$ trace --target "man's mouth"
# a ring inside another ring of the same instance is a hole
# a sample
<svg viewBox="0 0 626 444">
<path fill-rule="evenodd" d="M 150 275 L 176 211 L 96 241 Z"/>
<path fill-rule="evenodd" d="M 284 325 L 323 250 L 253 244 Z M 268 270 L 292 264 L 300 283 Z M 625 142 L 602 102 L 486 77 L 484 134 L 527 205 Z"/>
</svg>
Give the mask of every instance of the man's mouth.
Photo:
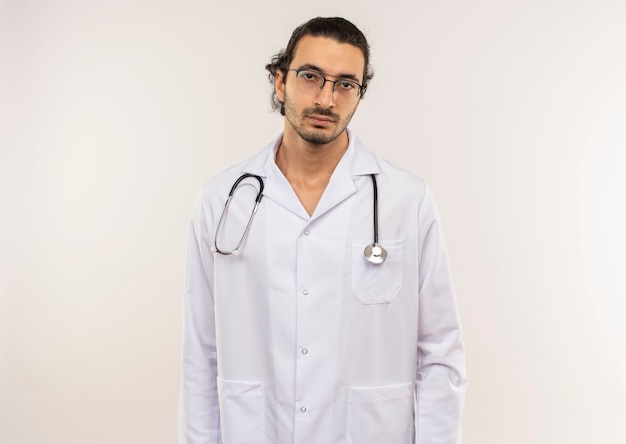
<svg viewBox="0 0 626 444">
<path fill-rule="evenodd" d="M 332 122 L 333 120 L 332 118 L 324 116 L 314 115 L 307 116 L 314 120 L 322 121 L 327 122 Z"/>
<path fill-rule="evenodd" d="M 317 120 L 332 121 L 338 120 L 338 116 L 337 116 L 329 109 L 318 107 L 312 107 L 304 110 L 304 115 Z"/>
</svg>

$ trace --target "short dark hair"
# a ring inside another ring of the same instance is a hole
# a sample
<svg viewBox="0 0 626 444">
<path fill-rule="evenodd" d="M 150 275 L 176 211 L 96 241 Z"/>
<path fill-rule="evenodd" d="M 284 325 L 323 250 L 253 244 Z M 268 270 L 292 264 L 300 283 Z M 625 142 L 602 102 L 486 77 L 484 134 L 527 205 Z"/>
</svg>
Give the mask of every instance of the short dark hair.
<svg viewBox="0 0 626 444">
<path fill-rule="evenodd" d="M 296 28 L 293 32 L 286 48 L 282 50 L 277 54 L 273 56 L 270 63 L 265 66 L 269 73 L 268 77 L 272 86 L 275 87 L 276 73 L 280 70 L 283 74 L 283 82 L 293 59 L 296 47 L 301 38 L 307 35 L 330 38 L 340 43 L 346 43 L 354 46 L 358 48 L 362 51 L 365 62 L 362 85 L 361 96 L 362 98 L 369 82 L 373 77 L 373 72 L 371 68 L 369 60 L 370 56 L 370 50 L 369 45 L 365 36 L 356 26 L 346 19 L 338 17 L 330 17 L 328 18 L 318 17 L 312 19 Z M 271 102 L 273 110 L 279 110 L 282 115 L 285 115 L 284 105 L 277 96 L 273 88 L 271 98 Z"/>
</svg>

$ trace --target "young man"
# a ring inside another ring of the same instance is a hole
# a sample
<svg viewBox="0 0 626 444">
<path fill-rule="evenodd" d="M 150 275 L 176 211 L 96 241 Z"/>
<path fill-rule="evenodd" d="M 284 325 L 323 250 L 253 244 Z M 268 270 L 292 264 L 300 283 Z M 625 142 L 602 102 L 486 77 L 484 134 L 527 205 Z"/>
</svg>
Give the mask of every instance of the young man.
<svg viewBox="0 0 626 444">
<path fill-rule="evenodd" d="M 368 42 L 352 23 L 340 18 L 316 18 L 296 28 L 288 45 L 267 67 L 275 89 L 273 103 L 285 118 L 284 133 L 253 158 L 218 175 L 204 186 L 193 217 L 189 241 L 186 281 L 182 387 L 179 442 L 191 444 L 348 444 L 460 444 L 460 425 L 466 381 L 463 348 L 458 313 L 439 218 L 431 192 L 423 181 L 370 153 L 347 128 L 371 78 Z M 234 196 L 225 207 L 229 192 Z"/>
</svg>

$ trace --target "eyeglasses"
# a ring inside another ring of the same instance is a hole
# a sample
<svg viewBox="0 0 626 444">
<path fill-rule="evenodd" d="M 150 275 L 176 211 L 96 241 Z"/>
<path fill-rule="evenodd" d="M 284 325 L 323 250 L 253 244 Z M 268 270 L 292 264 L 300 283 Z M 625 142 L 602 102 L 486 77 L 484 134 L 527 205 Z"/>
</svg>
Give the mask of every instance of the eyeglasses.
<svg viewBox="0 0 626 444">
<path fill-rule="evenodd" d="M 289 69 L 289 71 L 295 71 L 296 75 L 296 85 L 298 90 L 302 93 L 308 95 L 317 95 L 327 82 L 332 83 L 336 101 L 340 101 L 344 103 L 350 103 L 356 101 L 361 95 L 363 89 L 362 85 L 351 79 L 341 78 L 334 80 L 327 79 L 323 73 L 314 70 L 301 68 L 299 69 Z"/>
</svg>

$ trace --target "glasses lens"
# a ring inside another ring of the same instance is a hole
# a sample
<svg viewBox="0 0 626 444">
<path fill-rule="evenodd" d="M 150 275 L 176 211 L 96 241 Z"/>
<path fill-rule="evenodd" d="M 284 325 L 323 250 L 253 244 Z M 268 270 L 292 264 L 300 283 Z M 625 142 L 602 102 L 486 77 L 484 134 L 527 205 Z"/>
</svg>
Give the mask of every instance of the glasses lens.
<svg viewBox="0 0 626 444">
<path fill-rule="evenodd" d="M 300 92 L 307 94 L 314 94 L 318 93 L 322 86 L 324 82 L 324 77 L 319 73 L 314 71 L 304 70 L 299 70 L 301 71 L 296 71 L 297 75 L 297 86 Z"/>
<path fill-rule="evenodd" d="M 346 101 L 351 101 L 355 100 L 358 96 L 360 91 L 360 86 L 355 82 L 351 80 L 345 79 L 340 79 L 335 82 L 335 88 L 336 98 Z"/>
<path fill-rule="evenodd" d="M 307 70 L 296 71 L 296 84 L 300 92 L 309 95 L 317 94 L 325 83 L 325 79 L 323 75 L 317 71 Z M 358 98 L 360 91 L 360 85 L 352 80 L 346 79 L 338 79 L 335 81 L 328 80 L 328 82 L 334 84 L 335 100 L 350 102 Z"/>
</svg>

